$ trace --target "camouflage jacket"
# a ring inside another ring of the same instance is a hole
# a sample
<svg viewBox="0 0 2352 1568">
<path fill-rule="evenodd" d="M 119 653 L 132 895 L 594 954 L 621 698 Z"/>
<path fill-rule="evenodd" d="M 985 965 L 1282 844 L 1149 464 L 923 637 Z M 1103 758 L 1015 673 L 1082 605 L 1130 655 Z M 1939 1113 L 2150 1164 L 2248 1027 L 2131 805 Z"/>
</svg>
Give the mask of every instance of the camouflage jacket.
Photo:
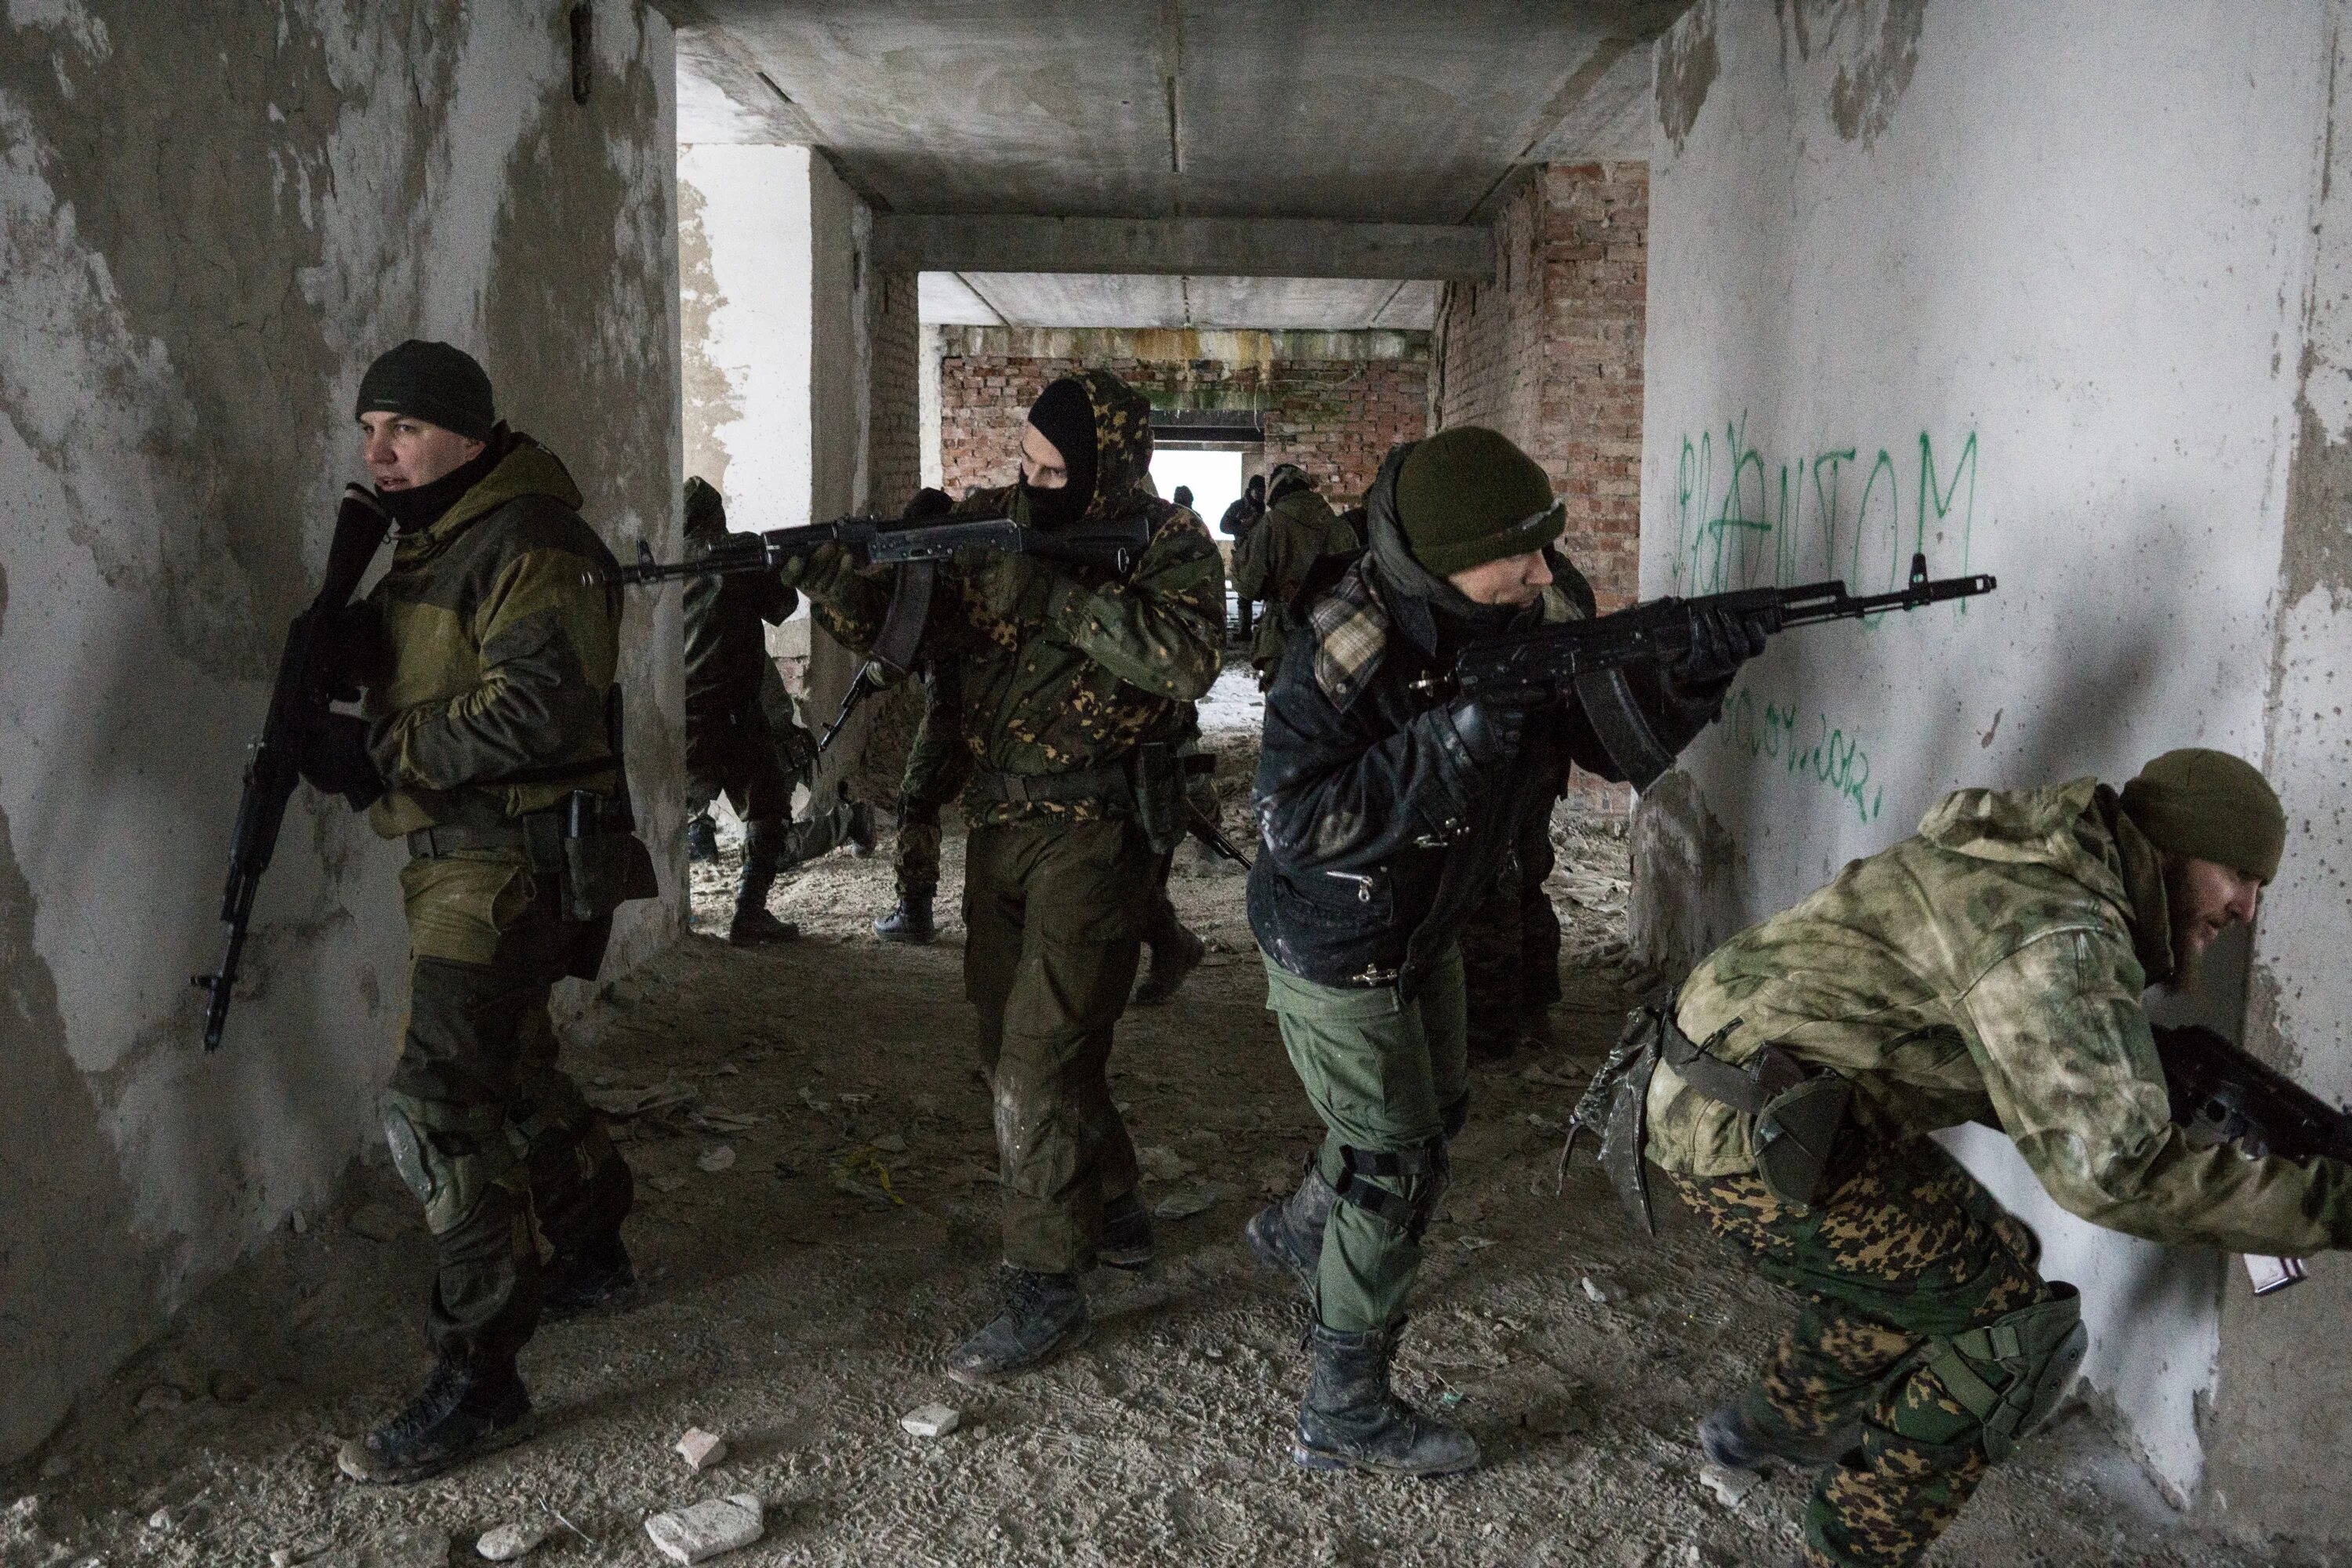
<svg viewBox="0 0 2352 1568">
<path fill-rule="evenodd" d="M 1090 521 L 1142 518 L 1147 543 L 1124 580 L 1055 568 L 1048 593 L 1030 595 L 1016 619 L 991 612 L 970 573 L 954 565 L 942 570 L 920 648 L 924 659 L 954 662 L 960 672 L 962 739 L 977 770 L 1030 778 L 1117 764 L 1142 741 L 1178 739 L 1181 704 L 1204 695 L 1220 669 L 1224 575 L 1221 557 L 1200 519 L 1189 510 L 1150 497 L 1144 487 L 1151 452 L 1148 401 L 1111 374 L 1082 372 L 1096 416 L 1097 488 L 1086 517 Z M 834 601 L 815 603 L 814 613 L 828 633 L 854 650 L 866 651 L 878 634 L 891 588 L 891 571 L 858 574 Z M 968 789 L 963 805 L 971 825 L 1090 820 L 1113 808 L 1097 800 L 1006 802 Z M 1028 516 L 1018 485 L 972 492 L 956 508 L 956 516 Z"/>
<path fill-rule="evenodd" d="M 576 511 L 583 499 L 559 458 L 529 437 L 500 433 L 508 452 L 494 468 L 430 526 L 398 538 L 391 569 L 367 596 L 378 629 L 360 666 L 372 752 L 387 790 L 371 811 L 372 825 L 387 838 L 435 825 L 488 826 L 551 805 L 572 789 L 618 790 L 621 773 L 608 737 L 621 610 L 617 588 L 586 584 L 583 573 L 613 571 L 614 558 Z"/>
<path fill-rule="evenodd" d="M 1884 1137 L 1917 1134 L 1974 1120 L 2003 1127 L 2055 1201 L 2085 1220 L 2155 1241 L 2292 1256 L 2352 1243 L 2352 1167 L 2328 1160 L 2247 1159 L 2231 1146 L 2192 1148 L 2174 1123 L 2141 996 L 2175 967 L 2158 856 L 2104 785 L 2087 778 L 2030 792 L 1958 791 L 1927 814 L 1917 836 L 1846 868 L 1831 885 L 1717 949 L 1684 984 L 1675 1007 L 1681 1028 L 1720 1058 L 1742 1062 L 1769 1040 L 1804 1062 L 1837 1070 L 1853 1084 L 1854 1120 Z M 1754 1170 L 1752 1119 L 1696 1093 L 1662 1065 L 1650 1084 L 1651 1160 L 1663 1168 L 1701 1177 Z"/>
<path fill-rule="evenodd" d="M 1352 555 L 1360 548 L 1354 533 L 1310 487 L 1291 489 L 1268 508 L 1260 522 L 1236 545 L 1234 577 L 1235 591 L 1244 599 L 1266 601 L 1267 607 L 1253 633 L 1251 664 L 1267 675 L 1279 666 L 1289 636 L 1298 626 L 1291 606 L 1317 561 L 1326 555 Z"/>
</svg>

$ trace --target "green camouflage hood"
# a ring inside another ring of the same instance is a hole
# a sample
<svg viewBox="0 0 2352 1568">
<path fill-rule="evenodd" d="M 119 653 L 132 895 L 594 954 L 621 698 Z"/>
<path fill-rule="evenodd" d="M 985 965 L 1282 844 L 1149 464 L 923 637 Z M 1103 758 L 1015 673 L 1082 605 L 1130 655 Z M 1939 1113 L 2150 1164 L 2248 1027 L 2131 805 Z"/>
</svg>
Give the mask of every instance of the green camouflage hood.
<svg viewBox="0 0 2352 1568">
<path fill-rule="evenodd" d="M 1096 439 L 1095 494 L 1081 521 L 1095 521 L 1129 515 L 1152 495 L 1147 485 L 1153 449 L 1150 399 L 1111 372 L 1093 369 L 1077 372 L 1074 377 L 1083 384 L 1093 413 Z"/>
<path fill-rule="evenodd" d="M 2101 786 L 2095 778 L 2084 777 L 2055 785 L 2019 791 L 1969 788 L 1948 794 L 1921 819 L 1918 837 L 1941 848 L 1983 860 L 2012 864 L 2031 863 L 2049 866 L 2127 910 L 2132 907 L 2116 837 L 2100 807 Z"/>
</svg>

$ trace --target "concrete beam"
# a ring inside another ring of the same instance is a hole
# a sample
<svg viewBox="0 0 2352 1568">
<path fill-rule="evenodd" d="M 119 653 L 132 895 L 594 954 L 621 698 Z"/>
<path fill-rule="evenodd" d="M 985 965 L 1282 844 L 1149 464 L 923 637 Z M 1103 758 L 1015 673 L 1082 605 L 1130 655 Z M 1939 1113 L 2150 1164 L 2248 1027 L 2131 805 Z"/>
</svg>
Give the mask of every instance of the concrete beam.
<svg viewBox="0 0 2352 1568">
<path fill-rule="evenodd" d="M 873 235 L 873 262 L 884 270 L 982 273 L 1076 273 L 1493 281 L 1496 267 L 1492 233 L 1485 226 L 1335 222 L 1300 219 L 1136 219 L 972 215 L 878 214 Z"/>
</svg>

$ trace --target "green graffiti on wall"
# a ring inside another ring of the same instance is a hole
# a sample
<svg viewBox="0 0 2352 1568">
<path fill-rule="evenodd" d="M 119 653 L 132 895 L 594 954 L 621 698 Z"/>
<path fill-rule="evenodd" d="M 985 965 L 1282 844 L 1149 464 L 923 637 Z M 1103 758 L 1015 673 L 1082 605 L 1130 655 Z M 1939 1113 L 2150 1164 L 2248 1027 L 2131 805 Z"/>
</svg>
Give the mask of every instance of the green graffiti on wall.
<svg viewBox="0 0 2352 1568">
<path fill-rule="evenodd" d="M 1915 552 L 1926 554 L 1938 575 L 1969 571 L 1978 468 L 1978 435 L 1969 429 L 1940 464 L 1932 433 L 1922 429 L 1916 437 L 1916 459 L 1907 471 L 1890 447 L 1879 447 L 1865 466 L 1859 445 L 1826 446 L 1773 461 L 1746 442 L 1746 413 L 1722 426 L 1720 447 L 1713 430 L 1683 437 L 1674 490 L 1675 543 L 1668 591 L 1696 595 L 1763 585 L 1786 586 L 1838 576 L 1858 594 L 1899 587 Z"/>
<path fill-rule="evenodd" d="M 1826 712 L 1816 710 L 1809 721 L 1796 703 L 1760 699 L 1744 686 L 1727 699 L 1721 722 L 1731 744 L 1742 748 L 1749 757 L 1778 763 L 1787 774 L 1828 790 L 1853 805 L 1863 826 L 1876 821 L 1883 808 L 1883 788 L 1874 781 L 1871 756 L 1859 728 L 1832 724 Z"/>
</svg>

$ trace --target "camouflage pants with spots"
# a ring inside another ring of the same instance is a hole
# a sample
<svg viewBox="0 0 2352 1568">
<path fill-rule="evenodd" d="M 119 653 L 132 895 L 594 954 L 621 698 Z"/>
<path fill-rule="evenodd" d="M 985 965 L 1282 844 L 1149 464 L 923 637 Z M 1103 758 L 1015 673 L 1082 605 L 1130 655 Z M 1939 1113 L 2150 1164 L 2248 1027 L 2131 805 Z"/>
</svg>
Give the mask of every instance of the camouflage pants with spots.
<svg viewBox="0 0 2352 1568">
<path fill-rule="evenodd" d="M 1834 1174 L 1828 1194 L 1807 1207 L 1778 1202 L 1753 1173 L 1705 1179 L 1668 1173 L 1667 1180 L 1719 1236 L 1746 1252 L 1760 1274 L 1803 1295 L 1807 1303 L 1742 1401 L 1745 1416 L 1767 1437 L 1813 1444 L 1860 1421 L 1860 1439 L 1818 1478 L 1805 1519 L 1809 1564 L 1862 1568 L 1915 1563 L 1950 1523 L 1988 1469 L 1979 1421 L 1951 1397 L 1919 1359 L 1926 1341 L 1984 1324 L 2057 1294 L 2037 1273 L 2038 1240 L 1936 1143 L 1920 1139 L 1869 1142 Z"/>
</svg>

